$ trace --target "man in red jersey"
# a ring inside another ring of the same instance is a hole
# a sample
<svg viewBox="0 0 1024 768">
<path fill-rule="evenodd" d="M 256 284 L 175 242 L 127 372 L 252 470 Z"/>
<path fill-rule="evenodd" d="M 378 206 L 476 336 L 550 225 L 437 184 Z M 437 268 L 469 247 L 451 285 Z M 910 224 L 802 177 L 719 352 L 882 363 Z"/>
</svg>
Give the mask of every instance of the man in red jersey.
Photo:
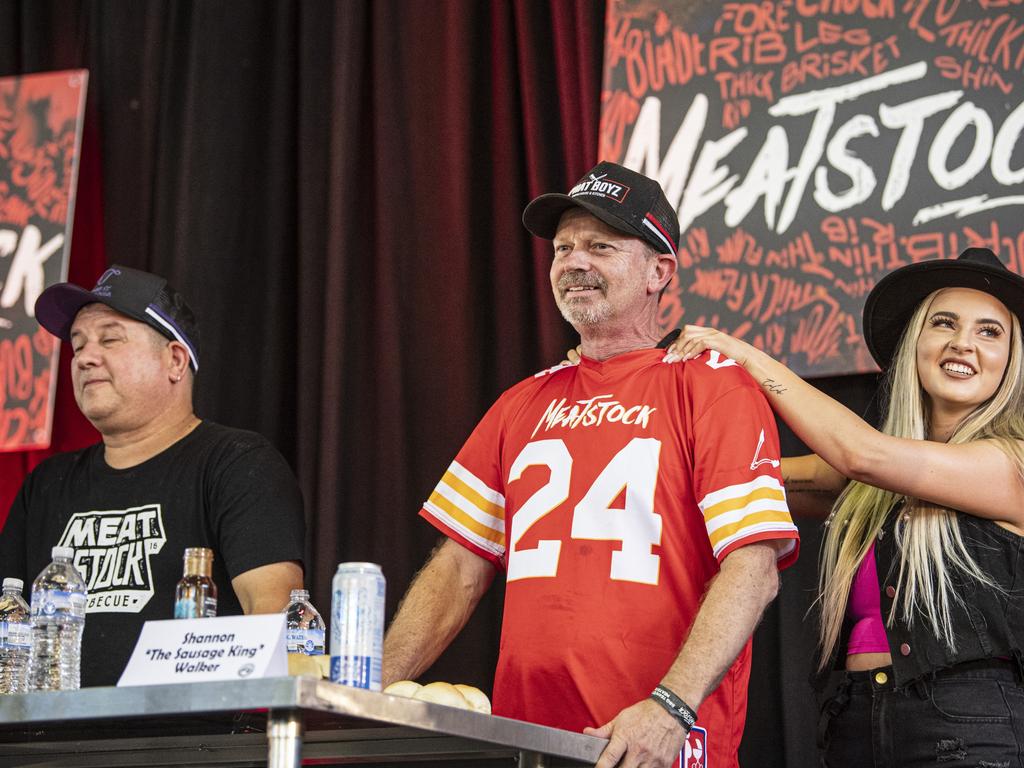
<svg viewBox="0 0 1024 768">
<path fill-rule="evenodd" d="M 683 364 L 664 363 L 657 321 L 659 296 L 677 270 L 678 219 L 657 182 L 607 161 L 598 165 L 567 194 L 544 194 L 526 206 L 523 223 L 535 235 L 554 240 L 551 280 L 556 304 L 581 337 L 582 360 L 543 371 L 506 391 L 485 415 L 419 513 L 447 536 L 414 581 L 385 637 L 384 684 L 423 673 L 458 633 L 500 569 L 507 581 L 501 643 L 493 694 L 495 714 L 609 738 L 598 766 L 735 766 L 745 717 L 751 634 L 778 587 L 777 570 L 795 561 L 799 539 L 787 508 L 779 468 L 778 440 L 772 413 L 753 380 L 731 360 L 710 353 Z"/>
</svg>

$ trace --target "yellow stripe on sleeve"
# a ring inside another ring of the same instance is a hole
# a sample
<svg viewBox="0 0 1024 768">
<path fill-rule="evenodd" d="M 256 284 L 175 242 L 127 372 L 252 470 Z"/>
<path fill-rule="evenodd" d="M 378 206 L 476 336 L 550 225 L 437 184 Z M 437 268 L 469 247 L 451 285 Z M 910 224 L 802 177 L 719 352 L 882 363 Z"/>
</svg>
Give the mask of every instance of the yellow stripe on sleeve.
<svg viewBox="0 0 1024 768">
<path fill-rule="evenodd" d="M 785 498 L 783 490 L 779 487 L 764 487 L 754 490 L 742 497 L 726 499 L 703 510 L 704 519 L 709 523 L 716 517 L 742 508 L 760 500 L 775 500 L 785 504 Z"/>
<path fill-rule="evenodd" d="M 504 507 L 487 499 L 448 469 L 443 477 L 442 482 L 446 484 L 468 501 L 487 514 L 493 517 L 504 520 Z"/>
<path fill-rule="evenodd" d="M 505 537 L 503 532 L 494 529 L 477 521 L 445 497 L 435 490 L 429 498 L 428 502 L 446 513 L 453 521 L 482 538 L 500 545 L 504 547 Z M 446 475 L 446 482 L 449 476 Z M 503 511 L 497 508 L 499 512 Z"/>
<path fill-rule="evenodd" d="M 716 551 L 722 541 L 735 535 L 744 529 L 765 523 L 780 523 L 789 528 L 795 529 L 792 519 L 788 511 L 767 510 L 750 514 L 736 522 L 717 529 L 709 535 L 712 548 Z"/>
</svg>

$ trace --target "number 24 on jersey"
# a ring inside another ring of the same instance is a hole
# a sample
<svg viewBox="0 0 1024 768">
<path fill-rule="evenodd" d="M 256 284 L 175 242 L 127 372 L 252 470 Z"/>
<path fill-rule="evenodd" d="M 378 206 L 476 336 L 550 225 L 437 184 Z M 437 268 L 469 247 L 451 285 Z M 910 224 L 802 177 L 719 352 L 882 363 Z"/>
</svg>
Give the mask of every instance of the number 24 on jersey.
<svg viewBox="0 0 1024 768">
<path fill-rule="evenodd" d="M 648 584 L 657 584 L 660 559 L 651 549 L 661 541 L 662 517 L 653 511 L 661 443 L 655 438 L 634 438 L 610 460 L 573 510 L 570 536 L 574 539 L 620 541 L 622 547 L 611 554 L 610 579 Z M 549 439 L 528 443 L 513 463 L 508 482 L 515 482 L 529 467 L 544 466 L 550 470 L 550 479 L 523 503 L 512 518 L 507 567 L 507 581 L 556 576 L 562 540 L 541 539 L 534 548 L 520 548 L 520 542 L 530 528 L 568 499 L 574 460 L 563 440 Z M 625 491 L 624 509 L 614 509 L 609 506 Z"/>
</svg>

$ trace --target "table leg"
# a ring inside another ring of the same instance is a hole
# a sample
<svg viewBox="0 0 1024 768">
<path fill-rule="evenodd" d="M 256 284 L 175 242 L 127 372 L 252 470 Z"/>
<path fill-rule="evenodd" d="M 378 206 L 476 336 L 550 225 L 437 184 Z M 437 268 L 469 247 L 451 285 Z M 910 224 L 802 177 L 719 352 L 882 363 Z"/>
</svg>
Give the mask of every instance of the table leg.
<svg viewBox="0 0 1024 768">
<path fill-rule="evenodd" d="M 547 762 L 544 754 L 540 753 L 521 750 L 518 755 L 518 768 L 547 768 Z"/>
<path fill-rule="evenodd" d="M 298 710 L 271 710 L 268 714 L 268 727 L 267 731 L 268 749 L 268 768 L 299 768 L 301 764 L 301 757 L 304 728 L 302 713 Z"/>
</svg>

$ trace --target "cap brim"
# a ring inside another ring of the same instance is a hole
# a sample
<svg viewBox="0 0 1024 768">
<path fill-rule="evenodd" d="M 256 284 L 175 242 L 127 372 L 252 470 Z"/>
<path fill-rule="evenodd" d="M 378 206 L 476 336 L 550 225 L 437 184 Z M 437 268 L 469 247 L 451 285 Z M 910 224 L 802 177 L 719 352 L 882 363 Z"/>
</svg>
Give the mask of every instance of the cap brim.
<svg viewBox="0 0 1024 768">
<path fill-rule="evenodd" d="M 47 288 L 41 293 L 35 304 L 35 316 L 40 325 L 53 335 L 65 341 L 70 341 L 71 326 L 78 312 L 86 305 L 92 303 L 107 303 L 89 291 L 70 283 L 58 283 Z"/>
<path fill-rule="evenodd" d="M 167 332 L 158 327 L 151 318 L 139 314 L 133 310 L 110 298 L 98 296 L 92 292 L 71 283 L 59 283 L 49 287 L 41 293 L 35 304 L 35 316 L 40 325 L 52 334 L 66 342 L 70 342 L 71 329 L 78 312 L 87 304 L 98 303 L 107 306 L 126 316 L 151 326 L 163 335 L 170 337 Z"/>
<path fill-rule="evenodd" d="M 615 230 L 647 240 L 648 235 L 625 220 L 610 213 L 606 210 L 579 198 L 575 198 L 559 193 L 547 193 L 536 198 L 527 205 L 522 216 L 523 226 L 535 236 L 549 240 L 554 238 L 561 218 L 566 211 L 572 208 L 582 208 Z"/>
<path fill-rule="evenodd" d="M 878 282 L 866 299 L 863 316 L 863 329 L 865 342 L 872 356 L 884 371 L 890 364 L 906 327 L 920 302 L 933 292 L 945 288 L 968 288 L 978 290 L 997 298 L 1024 324 L 1024 279 L 1008 270 L 977 263 L 939 259 L 908 266 L 891 273 Z"/>
</svg>

